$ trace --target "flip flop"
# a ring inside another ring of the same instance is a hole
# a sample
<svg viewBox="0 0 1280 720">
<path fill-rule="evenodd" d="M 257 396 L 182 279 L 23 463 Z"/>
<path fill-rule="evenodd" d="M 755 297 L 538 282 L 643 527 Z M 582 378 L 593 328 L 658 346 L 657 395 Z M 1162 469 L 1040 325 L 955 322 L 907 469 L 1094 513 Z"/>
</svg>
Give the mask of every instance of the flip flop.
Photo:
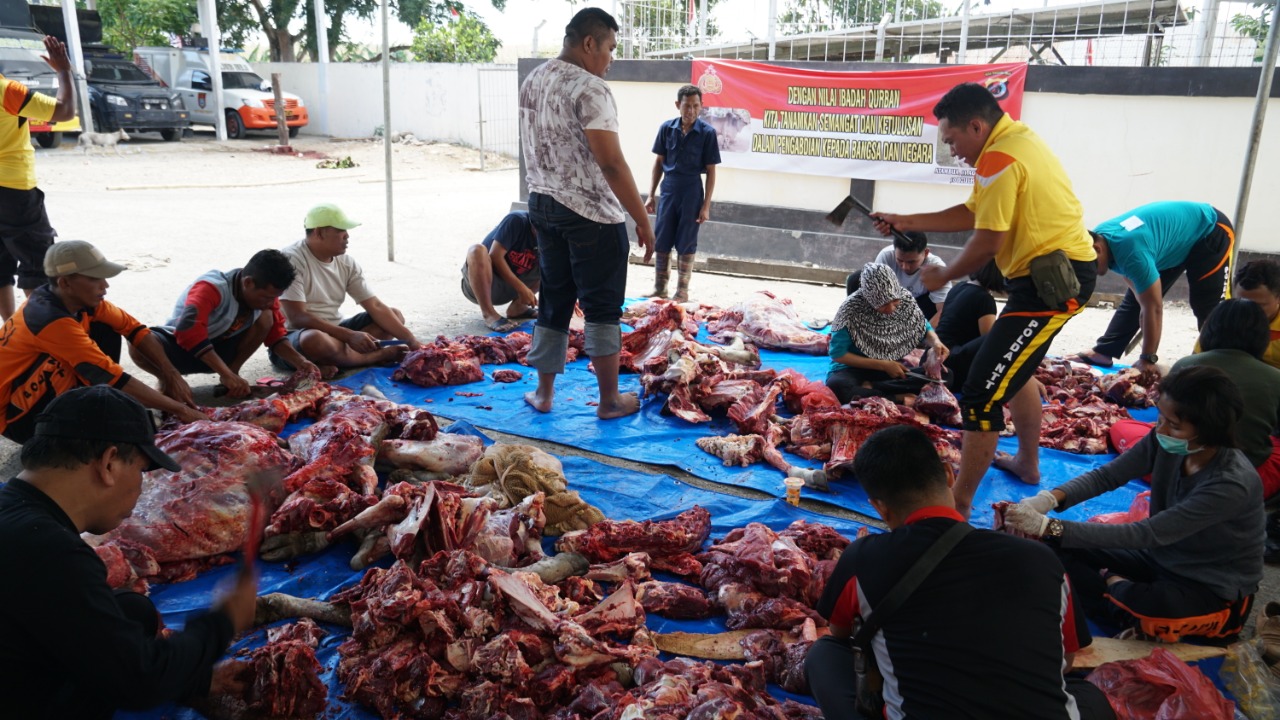
<svg viewBox="0 0 1280 720">
<path fill-rule="evenodd" d="M 485 325 L 490 331 L 501 333 L 507 333 L 516 329 L 520 323 L 512 320 L 499 318 L 491 321 L 485 321 Z"/>
<path fill-rule="evenodd" d="M 1096 361 L 1089 353 L 1082 351 L 1071 357 L 1073 359 L 1082 363 L 1102 368 L 1111 368 L 1114 363 L 1113 359 L 1105 362 Z"/>
<path fill-rule="evenodd" d="M 538 315 L 538 308 L 530 307 L 523 312 L 514 316 L 508 315 L 506 319 L 513 320 L 518 320 L 520 321 L 532 319 L 537 319 Z"/>
</svg>

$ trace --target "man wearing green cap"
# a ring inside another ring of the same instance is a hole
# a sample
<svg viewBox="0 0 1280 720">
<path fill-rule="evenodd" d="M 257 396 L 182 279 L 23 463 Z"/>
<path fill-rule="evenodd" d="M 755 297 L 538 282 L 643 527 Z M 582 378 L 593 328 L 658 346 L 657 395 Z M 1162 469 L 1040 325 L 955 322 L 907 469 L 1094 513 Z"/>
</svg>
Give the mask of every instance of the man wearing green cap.
<svg viewBox="0 0 1280 720">
<path fill-rule="evenodd" d="M 179 470 L 175 461 L 155 445 L 152 419 L 139 402 L 110 387 L 98 385 L 70 390 L 52 401 L 34 424 L 34 436 L 21 448 L 22 473 L 0 487 L 0 574 L 14 591 L 0 593 L 0 716 L 18 718 L 109 719 L 119 709 L 140 710 L 175 701 L 187 701 L 233 689 L 235 663 L 215 666 L 234 636 L 252 626 L 256 604 L 257 579 L 252 572 L 241 572 L 207 612 L 187 617 L 183 631 L 159 637 L 159 615 L 147 597 L 133 592 L 115 592 L 108 586 L 106 568 L 93 549 L 81 539 L 81 533 L 106 534 L 131 514 L 139 498 L 145 470 Z"/>
<path fill-rule="evenodd" d="M 31 437 L 36 417 L 55 397 L 75 387 L 85 385 L 108 385 L 124 391 L 146 406 L 169 413 L 186 423 L 208 418 L 194 408 L 191 390 L 146 326 L 104 298 L 111 279 L 126 268 L 107 260 L 98 249 L 86 241 L 66 241 L 53 244 L 45 255 L 44 270 L 50 281 L 36 290 L 6 324 L 0 340 L 0 434 L 21 444 Z M 127 341 L 156 368 L 161 388 L 160 392 L 126 373 L 119 364 L 123 339 Z"/>
<path fill-rule="evenodd" d="M 279 298 L 289 331 L 287 340 L 302 356 L 318 365 L 326 377 L 332 376 L 338 368 L 360 367 L 397 361 L 408 350 L 418 349 L 419 343 L 405 324 L 402 313 L 379 300 L 368 286 L 358 263 L 346 254 L 350 230 L 360 225 L 334 204 L 326 203 L 311 208 L 304 220 L 306 238 L 282 249 L 297 271 L 297 279 Z M 348 295 L 365 311 L 343 320 L 340 310 Z M 268 353 L 274 366 L 287 372 L 296 369 L 273 351 Z M 383 346 L 389 340 L 399 340 L 398 344 Z"/>
</svg>

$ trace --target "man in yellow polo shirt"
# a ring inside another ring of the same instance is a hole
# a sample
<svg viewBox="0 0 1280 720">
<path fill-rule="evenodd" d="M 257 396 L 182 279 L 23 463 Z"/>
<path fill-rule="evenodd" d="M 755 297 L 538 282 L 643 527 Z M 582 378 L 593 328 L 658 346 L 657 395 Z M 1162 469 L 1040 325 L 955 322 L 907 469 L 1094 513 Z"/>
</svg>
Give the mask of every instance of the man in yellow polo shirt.
<svg viewBox="0 0 1280 720">
<path fill-rule="evenodd" d="M 920 270 L 923 287 L 932 290 L 977 271 L 992 258 L 1008 280 L 1009 301 L 982 343 L 960 397 L 964 420 L 961 468 L 954 489 L 958 511 L 967 518 L 974 495 L 992 460 L 1030 485 L 1038 485 L 1041 403 L 1036 383 L 1028 381 L 1067 320 L 1082 310 L 1093 291 L 1096 279 L 1096 254 L 1083 220 L 1082 207 L 1060 162 L 1042 139 L 1022 123 L 1010 119 L 983 86 L 967 82 L 948 91 L 932 110 L 938 121 L 938 133 L 954 155 L 975 168 L 974 187 L 967 202 L 938 212 L 904 215 L 877 213 L 879 231 L 955 232 L 973 230 L 973 234 L 957 258 L 946 267 L 931 266 Z M 1061 292 L 1073 275 L 1080 286 L 1052 306 L 1042 298 L 1031 278 L 1031 265 L 1056 261 Z M 997 434 L 1004 428 L 1003 407 L 1008 402 L 1018 440 L 1018 455 L 996 457 Z"/>
<path fill-rule="evenodd" d="M 60 122 L 72 119 L 76 115 L 70 64 L 64 44 L 55 38 L 46 36 L 44 43 L 48 54 L 44 59 L 57 73 L 58 87 L 56 99 L 33 91 L 20 82 L 0 76 L 0 170 L 0 323 L 12 316 L 15 310 L 14 282 L 29 296 L 47 281 L 43 271 L 43 259 L 56 234 L 49 222 L 45 209 L 43 192 L 36 187 L 35 154 L 31 144 L 29 120 Z"/>
<path fill-rule="evenodd" d="M 1280 369 L 1280 261 L 1269 258 L 1250 261 L 1239 268 L 1234 279 L 1233 292 L 1236 297 L 1249 300 L 1261 306 L 1270 323 L 1270 342 L 1262 358 L 1268 364 Z"/>
</svg>

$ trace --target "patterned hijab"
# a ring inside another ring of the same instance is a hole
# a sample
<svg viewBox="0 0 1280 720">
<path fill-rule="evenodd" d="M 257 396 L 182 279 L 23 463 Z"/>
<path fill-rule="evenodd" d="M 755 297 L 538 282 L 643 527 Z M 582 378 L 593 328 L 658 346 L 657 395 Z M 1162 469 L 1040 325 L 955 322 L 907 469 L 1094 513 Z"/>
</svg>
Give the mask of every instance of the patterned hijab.
<svg viewBox="0 0 1280 720">
<path fill-rule="evenodd" d="M 856 347 L 869 358 L 881 360 L 899 360 L 917 346 L 925 330 L 925 319 L 913 296 L 900 285 L 892 269 L 885 265 L 869 262 L 861 272 L 861 288 L 846 299 L 837 312 L 832 327 L 833 332 L 847 328 Z M 877 309 L 894 300 L 902 300 L 892 314 L 883 314 Z"/>
</svg>

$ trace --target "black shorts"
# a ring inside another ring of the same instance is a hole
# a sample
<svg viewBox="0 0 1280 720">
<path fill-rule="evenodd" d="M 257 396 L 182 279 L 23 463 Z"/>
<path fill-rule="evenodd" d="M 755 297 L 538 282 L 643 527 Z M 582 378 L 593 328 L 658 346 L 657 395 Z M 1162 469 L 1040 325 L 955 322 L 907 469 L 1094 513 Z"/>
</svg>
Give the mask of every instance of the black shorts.
<svg viewBox="0 0 1280 720">
<path fill-rule="evenodd" d="M 338 323 L 339 326 L 350 330 L 361 331 L 375 323 L 369 313 L 362 311 Z M 272 347 L 268 351 L 269 360 L 274 367 L 285 372 L 292 372 L 297 369 L 277 355 Z M 300 339 L 303 329 L 290 331 L 284 339 L 301 355 Z"/>
<path fill-rule="evenodd" d="M 193 354 L 180 346 L 175 337 L 166 327 L 152 327 L 151 332 L 160 343 L 168 359 L 182 375 L 214 373 L 215 371 Z M 235 359 L 242 337 L 241 333 L 230 337 L 212 341 L 213 351 L 225 362 L 230 363 Z"/>
<path fill-rule="evenodd" d="M 16 275 L 18 287 L 25 290 L 37 288 L 47 281 L 43 265 L 45 253 L 56 237 L 56 231 L 51 227 L 44 207 L 44 193 L 38 188 L 23 190 L 0 187 L 0 287 L 13 286 Z"/>
<path fill-rule="evenodd" d="M 1070 318 L 1082 311 L 1092 294 L 1096 283 L 1096 261 L 1070 261 L 1080 283 L 1080 291 L 1065 310 L 1051 308 L 1040 299 L 1029 276 L 1008 280 L 1009 299 L 974 357 L 960 399 L 965 431 L 997 432 L 1004 429 L 1003 407 L 1031 378 L 1048 351 L 1052 341 Z"/>
</svg>

